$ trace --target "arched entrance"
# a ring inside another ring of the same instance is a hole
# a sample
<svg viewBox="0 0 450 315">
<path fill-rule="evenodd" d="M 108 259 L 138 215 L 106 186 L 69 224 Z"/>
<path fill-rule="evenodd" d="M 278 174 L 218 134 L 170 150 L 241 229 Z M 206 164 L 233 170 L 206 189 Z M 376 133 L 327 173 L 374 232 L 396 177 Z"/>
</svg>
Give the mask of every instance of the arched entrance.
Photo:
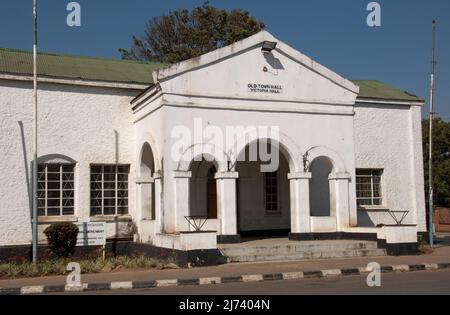
<svg viewBox="0 0 450 315">
<path fill-rule="evenodd" d="M 190 188 L 190 216 L 195 217 L 205 217 L 209 219 L 217 219 L 217 183 L 215 177 L 217 172 L 217 168 L 215 164 L 204 159 L 201 161 L 194 161 L 191 165 L 190 169 L 192 173 L 189 186 Z"/>
<path fill-rule="evenodd" d="M 329 158 L 321 156 L 313 160 L 310 166 L 310 170 L 312 177 L 310 184 L 310 209 L 312 217 L 324 217 L 335 216 L 334 209 L 334 186 L 330 185 L 329 175 L 333 173 L 333 165 Z"/>
<path fill-rule="evenodd" d="M 155 220 L 156 217 L 155 212 L 155 187 L 153 177 L 155 170 L 155 161 L 154 157 L 153 152 L 149 144 L 146 142 L 143 146 L 141 151 L 141 155 L 139 171 L 139 186 L 140 204 L 142 220 Z"/>
<path fill-rule="evenodd" d="M 248 145 L 241 153 L 236 164 L 236 170 L 239 174 L 239 178 L 237 182 L 237 204 L 238 228 L 239 234 L 243 237 L 273 237 L 280 236 L 287 237 L 291 229 L 290 200 L 290 185 L 288 179 L 288 173 L 290 172 L 289 161 L 281 151 L 278 144 L 267 140 L 259 140 Z M 269 171 L 265 170 L 263 166 L 269 163 L 262 161 L 260 155 L 254 152 L 261 152 L 261 146 L 271 156 L 276 156 L 277 164 L 275 168 Z"/>
</svg>

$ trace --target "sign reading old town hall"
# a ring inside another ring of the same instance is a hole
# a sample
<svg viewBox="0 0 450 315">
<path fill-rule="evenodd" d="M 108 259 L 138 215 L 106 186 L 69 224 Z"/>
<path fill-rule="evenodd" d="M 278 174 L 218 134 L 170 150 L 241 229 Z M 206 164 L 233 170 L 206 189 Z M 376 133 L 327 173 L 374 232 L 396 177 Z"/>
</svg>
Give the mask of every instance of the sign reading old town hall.
<svg viewBox="0 0 450 315">
<path fill-rule="evenodd" d="M 279 94 L 283 93 L 283 88 L 281 85 L 265 84 L 259 84 L 249 83 L 248 86 L 248 88 L 250 92 L 262 93 Z"/>
</svg>

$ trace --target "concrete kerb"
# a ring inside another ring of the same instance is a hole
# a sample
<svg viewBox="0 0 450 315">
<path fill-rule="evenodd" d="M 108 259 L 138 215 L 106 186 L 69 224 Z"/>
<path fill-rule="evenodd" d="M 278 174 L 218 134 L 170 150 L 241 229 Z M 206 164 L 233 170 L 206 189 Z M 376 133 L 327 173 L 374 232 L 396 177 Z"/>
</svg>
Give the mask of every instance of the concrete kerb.
<svg viewBox="0 0 450 315">
<path fill-rule="evenodd" d="M 160 287 L 188 286 L 197 285 L 215 285 L 229 283 L 242 283 L 287 280 L 295 280 L 311 278 L 334 278 L 367 274 L 371 272 L 367 267 L 335 269 L 302 272 L 302 271 L 271 274 L 262 274 L 244 275 L 233 277 L 210 277 L 191 279 L 176 279 L 134 282 L 130 281 L 82 284 L 81 286 L 56 285 L 40 286 L 25 286 L 18 288 L 0 288 L 0 295 L 27 295 L 51 293 L 64 293 L 90 291 L 129 290 L 139 290 Z M 406 265 L 399 265 L 381 266 L 381 273 L 399 273 L 423 271 L 433 271 L 445 269 L 450 269 L 450 263 L 424 263 L 426 264 Z"/>
</svg>

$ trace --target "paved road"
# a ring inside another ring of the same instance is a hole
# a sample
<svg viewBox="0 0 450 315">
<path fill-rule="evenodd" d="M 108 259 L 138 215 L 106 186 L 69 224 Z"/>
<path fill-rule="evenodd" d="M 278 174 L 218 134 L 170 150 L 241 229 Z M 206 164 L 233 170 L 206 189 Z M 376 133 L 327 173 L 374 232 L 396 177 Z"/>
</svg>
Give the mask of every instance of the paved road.
<svg viewBox="0 0 450 315">
<path fill-rule="evenodd" d="M 443 294 L 450 295 L 450 271 L 446 270 L 445 271 L 411 272 L 406 273 L 382 274 L 382 286 L 378 288 L 369 288 L 366 284 L 366 276 L 354 276 L 332 279 L 308 279 L 284 281 L 261 282 L 255 283 L 240 283 L 200 286 L 157 288 L 146 290 L 142 290 L 95 292 L 85 292 L 77 294 L 93 295 L 97 294 L 136 295 L 310 295 L 308 294 L 317 295 L 323 294 L 327 295 L 342 294 L 372 295 L 389 294 L 413 295 L 414 294 L 437 295 Z"/>
</svg>

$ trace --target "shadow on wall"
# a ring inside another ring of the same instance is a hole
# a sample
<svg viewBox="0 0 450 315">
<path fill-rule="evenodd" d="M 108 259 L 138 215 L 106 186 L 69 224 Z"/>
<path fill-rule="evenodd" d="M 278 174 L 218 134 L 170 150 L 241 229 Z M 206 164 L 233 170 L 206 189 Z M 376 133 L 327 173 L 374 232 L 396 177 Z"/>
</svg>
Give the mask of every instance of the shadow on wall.
<svg viewBox="0 0 450 315">
<path fill-rule="evenodd" d="M 30 166 L 28 164 L 28 159 L 26 145 L 24 130 L 23 122 L 22 121 L 18 121 L 20 131 L 22 148 L 23 158 L 24 171 L 27 190 L 27 194 L 29 206 L 30 218 L 32 217 L 32 198 L 30 174 L 30 170 L 32 170 L 32 162 Z"/>
<path fill-rule="evenodd" d="M 273 69 L 278 70 L 285 70 L 285 69 L 280 60 L 277 58 L 271 53 L 265 53 L 263 54 L 266 60 L 266 61 Z"/>
<path fill-rule="evenodd" d="M 357 218 L 357 226 L 360 227 L 376 227 L 376 225 L 370 217 L 367 211 L 359 211 L 358 209 Z"/>
</svg>

